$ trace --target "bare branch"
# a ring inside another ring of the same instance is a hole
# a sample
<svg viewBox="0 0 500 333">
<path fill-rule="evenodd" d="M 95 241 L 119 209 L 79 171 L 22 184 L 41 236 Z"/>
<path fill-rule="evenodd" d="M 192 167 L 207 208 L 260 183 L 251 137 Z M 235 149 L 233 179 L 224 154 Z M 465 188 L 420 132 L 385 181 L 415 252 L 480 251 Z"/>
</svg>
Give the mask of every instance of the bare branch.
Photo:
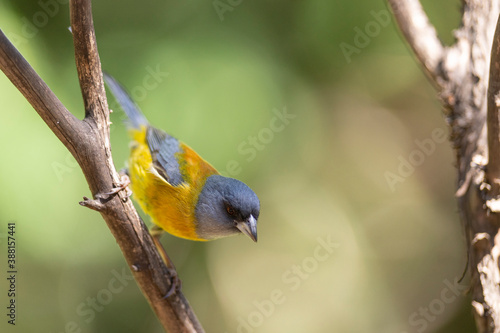
<svg viewBox="0 0 500 333">
<path fill-rule="evenodd" d="M 175 290 L 167 300 L 163 297 L 174 287 L 173 282 L 177 277 L 177 273 L 166 267 L 144 223 L 140 220 L 134 207 L 123 193 L 113 199 L 105 202 L 105 208 L 101 208 L 101 212 L 129 264 L 140 287 L 165 329 L 174 332 L 204 332 L 187 301 L 179 290 Z M 71 25 L 74 36 L 75 56 L 80 83 L 86 111 L 86 121 L 91 125 L 98 138 L 95 147 L 98 151 L 91 154 L 92 158 L 100 156 L 101 165 L 96 166 L 88 173 L 92 174 L 92 170 L 100 170 L 104 178 L 91 187 L 94 197 L 111 189 L 112 185 L 119 186 L 120 180 L 114 166 L 112 159 L 109 140 L 109 112 L 103 83 L 101 67 L 95 37 L 91 8 L 91 0 L 70 0 Z M 89 183 L 97 181 L 93 178 Z"/>
<path fill-rule="evenodd" d="M 500 332 L 500 273 L 498 264 L 500 256 L 500 199 L 500 115 L 500 28 L 498 24 L 500 9 L 500 0 L 463 0 L 462 25 L 455 31 L 456 43 L 447 49 L 438 44 L 434 29 L 429 26 L 427 18 L 419 19 L 420 24 L 412 24 L 412 16 L 417 18 L 424 15 L 421 7 L 417 0 L 388 0 L 391 4 L 401 29 L 421 62 L 429 73 L 439 80 L 439 91 L 444 107 L 447 122 L 450 126 L 450 139 L 455 149 L 459 188 L 457 192 L 459 211 L 464 224 L 469 252 L 468 256 L 471 275 L 471 288 L 472 306 L 478 330 L 482 333 Z M 433 44 L 439 55 L 433 54 L 433 48 L 428 46 Z M 415 42 L 415 39 L 429 39 L 430 41 Z M 440 72 L 432 71 L 436 63 Z"/>
<path fill-rule="evenodd" d="M 84 130 L 84 124 L 70 113 L 25 59 L 11 43 L 5 35 L 0 29 L 0 68 L 34 108 L 55 134 L 76 158 L 76 149 L 74 144 L 80 142 L 83 138 L 78 135 Z"/>
<path fill-rule="evenodd" d="M 109 113 L 103 80 L 102 75 L 101 65 L 96 42 L 92 15 L 88 15 L 91 11 L 91 0 L 84 1 L 70 1 L 70 7 L 71 29 L 74 39 L 75 55 L 76 65 L 86 113 L 86 118 L 93 118 L 97 120 L 97 124 L 104 125 L 99 129 L 109 136 Z M 109 148 L 109 144 L 105 147 Z"/>
<path fill-rule="evenodd" d="M 189 304 L 181 292 L 176 289 L 170 293 L 177 276 L 176 272 L 166 266 L 159 253 L 147 228 L 140 219 L 134 207 L 124 191 L 105 198 L 101 195 L 120 185 L 120 180 L 113 164 L 109 142 L 109 112 L 102 79 L 102 75 L 93 26 L 90 0 L 71 0 L 71 21 L 74 38 L 77 68 L 85 106 L 86 116 L 83 121 L 79 120 L 69 112 L 15 48 L 0 30 L 0 68 L 23 94 L 50 128 L 73 154 L 82 169 L 95 200 L 86 199 L 82 204 L 100 212 L 117 242 L 139 286 L 165 329 L 171 332 L 204 332 Z"/>
<path fill-rule="evenodd" d="M 492 46 L 490 67 L 489 84 L 487 96 L 487 126 L 488 148 L 488 164 L 486 170 L 486 180 L 491 187 L 490 191 L 490 195 L 495 198 L 499 195 L 500 185 L 500 19 L 497 24 Z"/>
<path fill-rule="evenodd" d="M 426 72 L 439 87 L 443 84 L 441 82 L 442 76 L 440 65 L 444 55 L 444 47 L 437 35 L 435 28 L 429 21 L 427 16 L 418 0 L 388 0 L 398 24 L 405 38 L 413 50 L 416 56 L 425 68 Z"/>
</svg>

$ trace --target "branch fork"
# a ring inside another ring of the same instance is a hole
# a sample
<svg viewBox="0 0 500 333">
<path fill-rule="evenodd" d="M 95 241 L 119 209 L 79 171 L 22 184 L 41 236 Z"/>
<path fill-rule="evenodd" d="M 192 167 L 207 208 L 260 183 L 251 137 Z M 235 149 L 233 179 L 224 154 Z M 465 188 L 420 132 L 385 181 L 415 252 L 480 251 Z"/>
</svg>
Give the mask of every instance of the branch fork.
<svg viewBox="0 0 500 333">
<path fill-rule="evenodd" d="M 175 270 L 165 264 L 147 228 L 141 220 L 127 194 L 122 192 L 128 184 L 116 172 L 112 158 L 110 144 L 109 113 L 95 36 L 91 8 L 91 0 L 70 0 L 71 29 L 74 40 L 76 65 L 85 108 L 85 118 L 81 121 L 71 114 L 34 70 L 0 30 L 0 68 L 31 104 L 35 110 L 76 159 L 84 174 L 94 199 L 84 198 L 80 205 L 100 212 L 124 255 L 136 281 L 164 328 L 170 332 L 204 332 L 189 304 L 179 288 L 175 288 L 174 280 L 178 279 Z M 166 300 L 163 295 L 170 295 Z"/>
</svg>

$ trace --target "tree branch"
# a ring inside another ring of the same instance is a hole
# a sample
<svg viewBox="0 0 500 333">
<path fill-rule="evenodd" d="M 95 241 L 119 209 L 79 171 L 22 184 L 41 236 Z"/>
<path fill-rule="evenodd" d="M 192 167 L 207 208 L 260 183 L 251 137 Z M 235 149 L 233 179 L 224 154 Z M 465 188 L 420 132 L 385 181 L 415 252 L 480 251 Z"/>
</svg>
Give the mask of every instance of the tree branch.
<svg viewBox="0 0 500 333">
<path fill-rule="evenodd" d="M 400 29 L 418 59 L 424 67 L 428 76 L 439 86 L 441 86 L 442 75 L 440 65 L 444 55 L 444 47 L 437 35 L 435 28 L 429 21 L 427 16 L 418 0 L 388 0 Z"/>
<path fill-rule="evenodd" d="M 82 169 L 95 200 L 86 200 L 81 203 L 99 211 L 116 239 L 139 286 L 165 329 L 171 332 L 204 332 L 195 315 L 180 290 L 175 290 L 171 296 L 163 298 L 172 287 L 172 282 L 176 277 L 176 272 L 167 268 L 156 248 L 147 228 L 140 219 L 134 207 L 124 192 L 120 192 L 114 196 L 102 196 L 118 185 L 120 181 L 112 160 L 109 136 L 109 112 L 102 79 L 102 75 L 93 26 L 90 0 L 71 0 L 70 6 L 72 31 L 74 35 L 75 55 L 86 115 L 83 121 L 79 120 L 70 113 L 0 30 L 0 68 L 31 104 L 49 127 L 72 153 Z"/>
<path fill-rule="evenodd" d="M 18 51 L 10 42 L 1 29 L 0 31 L 0 67 L 5 74 L 33 107 L 63 144 L 67 147 L 70 152 L 76 157 L 76 147 L 72 144 L 80 142 L 79 134 L 84 131 L 82 122 L 71 114 Z"/>
<path fill-rule="evenodd" d="M 75 58 L 86 114 L 86 118 L 98 118 L 100 123 L 104 124 L 107 129 L 109 120 L 109 116 L 105 91 L 102 76 L 101 65 L 96 43 L 95 34 L 91 12 L 91 1 L 70 1 L 70 12 L 71 30 L 74 38 Z"/>
<path fill-rule="evenodd" d="M 497 24 L 492 46 L 490 66 L 489 84 L 487 96 L 487 127 L 488 149 L 488 163 L 485 177 L 487 182 L 491 187 L 490 194 L 493 198 L 497 198 L 500 193 L 500 114 L 499 110 L 500 106 L 500 19 Z"/>
<path fill-rule="evenodd" d="M 443 78 L 439 87 L 447 121 L 451 129 L 450 139 L 455 149 L 458 172 L 458 182 L 460 186 L 457 192 L 459 211 L 464 224 L 469 254 L 469 264 L 471 275 L 471 291 L 473 311 L 479 333 L 500 333 L 500 270 L 498 265 L 500 256 L 500 202 L 499 198 L 500 158 L 499 92 L 500 88 L 500 40 L 498 22 L 500 10 L 500 0 L 463 0 L 462 24 L 455 32 L 456 42 L 453 46 L 444 49 L 444 55 L 440 62 Z M 399 18 L 398 10 L 394 10 L 403 33 L 408 40 L 419 59 L 427 59 L 431 50 L 419 46 L 413 40 L 419 37 L 419 26 L 408 23 L 411 7 L 422 9 L 417 0 L 388 0 L 393 6 L 406 13 Z M 429 73 L 437 61 L 432 59 L 429 66 L 421 60 Z M 427 35 L 435 35 L 434 29 L 427 28 Z M 428 25 L 427 18 L 424 25 Z M 430 58 L 435 59 L 431 53 Z"/>
<path fill-rule="evenodd" d="M 482 331 L 489 332 L 493 326 L 496 332 L 500 331 L 500 293 L 499 289 L 500 283 L 499 261 L 500 253 L 500 234 L 498 230 L 500 219 L 500 117 L 499 109 L 500 105 L 500 15 L 497 21 L 491 52 L 489 80 L 487 95 L 487 131 L 488 153 L 488 163 L 485 170 L 483 195 L 488 212 L 486 221 L 490 223 L 491 233 L 476 234 L 475 240 L 484 235 L 486 245 L 481 247 L 475 246 L 477 261 L 477 272 L 481 286 L 481 295 L 482 303 L 474 303 L 475 315 L 478 326 L 485 326 Z"/>
</svg>

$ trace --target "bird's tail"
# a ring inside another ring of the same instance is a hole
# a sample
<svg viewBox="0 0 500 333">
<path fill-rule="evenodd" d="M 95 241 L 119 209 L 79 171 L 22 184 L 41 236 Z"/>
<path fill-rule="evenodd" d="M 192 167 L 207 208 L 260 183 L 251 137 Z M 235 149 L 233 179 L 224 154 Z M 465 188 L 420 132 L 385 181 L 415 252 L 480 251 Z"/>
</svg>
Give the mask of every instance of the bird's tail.
<svg viewBox="0 0 500 333">
<path fill-rule="evenodd" d="M 147 126 L 148 122 L 142 112 L 122 86 L 110 75 L 104 72 L 103 75 L 104 79 L 112 94 L 120 105 L 128 117 L 129 118 L 131 127 L 138 129 L 143 126 Z"/>
</svg>

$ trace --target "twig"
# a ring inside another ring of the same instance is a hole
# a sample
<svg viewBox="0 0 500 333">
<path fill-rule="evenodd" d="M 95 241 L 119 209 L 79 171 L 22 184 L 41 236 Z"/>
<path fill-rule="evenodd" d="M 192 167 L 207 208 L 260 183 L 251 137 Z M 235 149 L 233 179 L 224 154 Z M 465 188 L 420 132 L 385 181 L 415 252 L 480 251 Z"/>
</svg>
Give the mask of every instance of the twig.
<svg viewBox="0 0 500 333">
<path fill-rule="evenodd" d="M 434 26 L 430 24 L 427 16 L 418 0 L 388 0 L 400 29 L 418 59 L 424 67 L 428 76 L 440 87 L 442 76 L 440 65 L 444 55 L 444 47 L 438 37 Z"/>
<path fill-rule="evenodd" d="M 0 30 L 0 68 L 27 99 L 46 123 L 73 155 L 82 169 L 94 198 L 90 206 L 100 212 L 115 238 L 139 286 L 165 329 L 171 332 L 204 332 L 195 315 L 180 290 L 175 290 L 169 298 L 163 298 L 172 287 L 172 280 L 176 278 L 176 273 L 169 270 L 161 258 L 145 225 L 140 219 L 131 202 L 123 192 L 103 200 L 99 194 L 106 193 L 121 183 L 113 164 L 109 142 L 109 112 L 103 85 L 100 64 L 93 26 L 90 0 L 71 0 L 71 23 L 74 36 L 76 62 L 85 108 L 86 115 L 84 120 L 79 120 L 70 113 Z"/>
</svg>

